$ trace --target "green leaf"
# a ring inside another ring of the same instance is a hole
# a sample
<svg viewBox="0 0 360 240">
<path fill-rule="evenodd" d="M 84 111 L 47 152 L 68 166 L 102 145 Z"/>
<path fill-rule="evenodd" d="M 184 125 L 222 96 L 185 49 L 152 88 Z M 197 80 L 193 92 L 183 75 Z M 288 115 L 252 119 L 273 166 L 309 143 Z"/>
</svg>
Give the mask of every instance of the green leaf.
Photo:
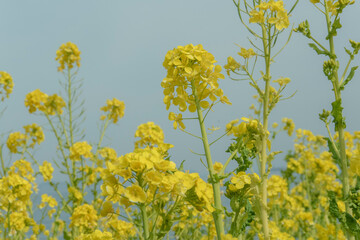
<svg viewBox="0 0 360 240">
<path fill-rule="evenodd" d="M 339 127 L 346 128 L 345 118 L 342 116 L 342 112 L 343 108 L 341 105 L 341 99 L 335 100 L 337 101 L 332 102 L 332 109 L 331 114 L 333 117 L 334 118 L 333 121 L 335 125 L 335 130 L 338 131 Z"/>
<path fill-rule="evenodd" d="M 331 138 L 324 137 L 325 140 L 327 140 L 327 144 L 328 144 L 329 151 L 332 155 L 336 163 L 340 165 L 341 163 L 341 161 L 338 155 L 337 155 L 335 150 L 330 139 Z"/>
<path fill-rule="evenodd" d="M 309 46 L 315 50 L 318 55 L 325 55 L 331 57 L 332 55 L 329 51 L 325 50 L 323 50 L 319 49 L 317 45 L 313 43 L 309 43 Z"/>
<path fill-rule="evenodd" d="M 343 26 L 340 23 L 340 18 L 336 18 L 338 19 L 334 19 L 336 20 L 333 22 L 331 30 L 328 35 L 327 34 L 326 40 L 328 40 L 331 38 L 329 37 L 337 36 L 337 29 L 339 29 Z"/>
<path fill-rule="evenodd" d="M 350 72 L 345 80 L 342 85 L 340 89 L 343 90 L 346 85 L 351 81 L 354 76 L 356 69 L 357 71 L 358 66 L 355 66 L 351 68 Z"/>
<path fill-rule="evenodd" d="M 360 233 L 360 226 L 357 222 L 356 219 L 349 214 L 347 213 L 345 213 L 346 224 L 348 227 L 350 231 L 350 232 L 354 233 L 355 236 L 355 233 Z"/>
</svg>

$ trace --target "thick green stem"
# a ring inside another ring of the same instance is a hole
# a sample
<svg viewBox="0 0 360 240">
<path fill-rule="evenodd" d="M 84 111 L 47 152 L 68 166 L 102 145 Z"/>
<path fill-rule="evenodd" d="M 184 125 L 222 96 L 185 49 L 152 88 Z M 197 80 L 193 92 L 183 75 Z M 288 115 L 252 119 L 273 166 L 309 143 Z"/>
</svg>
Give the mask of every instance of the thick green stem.
<svg viewBox="0 0 360 240">
<path fill-rule="evenodd" d="M 146 210 L 146 206 L 145 204 L 141 204 L 140 208 L 141 212 L 142 219 L 143 223 L 143 236 L 145 240 L 147 240 L 149 237 L 149 229 L 148 218 Z"/>
<path fill-rule="evenodd" d="M 261 202 L 260 207 L 260 212 L 263 231 L 264 237 L 265 240 L 270 240 L 268 221 L 267 204 L 267 179 L 268 175 L 266 170 L 267 158 L 267 137 L 268 139 L 267 132 L 268 126 L 269 104 L 270 80 L 270 59 L 271 61 L 270 54 L 270 41 L 268 41 L 268 36 L 265 25 L 262 25 L 262 35 L 263 45 L 265 56 L 265 62 L 266 72 L 264 77 L 265 85 L 265 92 L 263 96 L 263 134 L 261 147 L 260 158 L 260 175 L 261 179 L 260 194 L 260 198 Z"/>
<path fill-rule="evenodd" d="M 344 127 L 342 123 L 338 123 L 336 131 L 337 130 L 339 138 L 340 156 L 341 165 L 340 163 L 341 173 L 341 179 L 343 187 L 343 199 L 345 203 L 345 207 L 346 213 L 352 215 L 352 210 L 349 206 L 349 200 L 348 198 L 350 189 L 348 169 L 348 165 L 346 155 L 345 144 L 344 131 Z M 326 20 L 329 39 L 330 52 L 333 60 L 336 60 L 335 54 L 334 43 L 334 35 L 330 34 L 332 26 L 331 25 L 331 20 L 329 14 L 329 10 L 327 4 L 325 4 Z M 332 79 L 333 89 L 335 96 L 336 101 L 341 100 L 341 92 L 338 73 L 337 69 L 334 74 L 335 79 Z M 352 240 L 356 238 L 348 233 L 347 234 L 347 238 Z M 343 116 L 340 117 L 343 119 Z"/>
<path fill-rule="evenodd" d="M 213 216 L 215 224 L 218 240 L 222 239 L 221 237 L 224 233 L 223 210 L 221 199 L 220 182 L 216 180 L 214 176 L 215 172 L 213 167 L 213 163 L 211 157 L 210 147 L 208 141 L 204 120 L 197 93 L 196 88 L 194 84 L 194 79 L 191 83 L 192 89 L 193 95 L 194 93 L 196 107 L 201 131 L 202 139 L 203 144 L 210 178 L 213 188 L 215 207 L 215 211 L 213 212 Z"/>
</svg>

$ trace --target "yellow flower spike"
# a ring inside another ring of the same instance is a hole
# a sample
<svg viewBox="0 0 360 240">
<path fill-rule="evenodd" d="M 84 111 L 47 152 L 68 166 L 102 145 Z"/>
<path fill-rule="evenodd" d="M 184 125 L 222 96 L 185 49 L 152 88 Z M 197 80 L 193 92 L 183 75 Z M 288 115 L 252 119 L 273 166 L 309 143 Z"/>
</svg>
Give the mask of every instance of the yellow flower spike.
<svg viewBox="0 0 360 240">
<path fill-rule="evenodd" d="M 7 140 L 7 146 L 11 153 L 16 153 L 19 151 L 18 148 L 19 147 L 25 147 L 26 141 L 27 143 L 28 136 L 19 132 L 15 132 L 10 134 Z"/>
<path fill-rule="evenodd" d="M 23 128 L 25 129 L 25 133 L 30 139 L 31 137 L 32 143 L 28 146 L 30 147 L 34 147 L 36 143 L 40 145 L 44 140 L 44 134 L 41 127 L 34 123 L 33 124 L 24 126 Z"/>
<path fill-rule="evenodd" d="M 181 112 L 183 112 L 189 109 L 190 112 L 196 112 L 196 106 L 194 94 L 195 92 L 197 94 L 197 98 L 203 109 L 209 108 L 212 104 L 208 101 L 208 97 L 212 103 L 223 95 L 214 95 L 214 92 L 219 89 L 218 79 L 224 79 L 224 75 L 221 73 L 222 67 L 218 65 L 214 65 L 215 61 L 214 56 L 202 48 L 201 44 L 196 46 L 190 44 L 185 46 L 179 46 L 166 54 L 163 64 L 167 71 L 167 75 L 160 84 L 164 89 L 164 101 L 167 111 L 171 105 L 177 106 Z M 228 100 L 223 96 L 222 102 L 228 103 Z M 174 123 L 174 127 L 178 125 L 178 123 Z"/>
<path fill-rule="evenodd" d="M 79 68 L 80 66 L 80 53 L 81 53 L 78 48 L 74 43 L 69 42 L 65 44 L 62 44 L 56 53 L 56 57 L 55 60 L 59 62 L 60 65 L 57 70 L 62 72 L 65 68 L 69 69 L 69 70 L 73 68 L 75 63 Z"/>
<path fill-rule="evenodd" d="M 44 179 L 45 183 L 47 181 L 51 181 L 52 177 L 53 177 L 52 174 L 54 170 L 51 164 L 52 163 L 50 163 L 46 161 L 44 161 L 42 165 L 43 166 L 39 166 L 39 171 L 42 175 Z"/>
<path fill-rule="evenodd" d="M 49 96 L 44 104 L 45 110 L 48 115 L 55 115 L 56 113 L 60 115 L 63 113 L 63 109 L 66 105 L 66 104 L 62 97 L 61 97 L 56 94 L 52 94 L 54 95 Z"/>
<path fill-rule="evenodd" d="M 74 144 L 74 145 L 70 147 L 70 154 L 69 158 L 74 161 L 80 161 L 81 156 L 85 157 L 86 158 L 90 158 L 93 156 L 91 152 L 92 147 L 85 141 L 81 142 L 78 142 Z"/>
<path fill-rule="evenodd" d="M 71 221 L 69 227 L 71 227 L 75 226 L 85 230 L 86 229 L 93 229 L 97 226 L 97 222 L 99 217 L 97 216 L 97 212 L 94 208 L 93 205 L 85 204 L 75 208 L 70 219 Z"/>
<path fill-rule="evenodd" d="M 137 148 L 145 146 L 155 146 L 155 145 L 159 146 L 164 143 L 164 134 L 162 129 L 157 125 L 153 122 L 149 122 L 144 124 L 139 125 L 135 133 L 135 137 L 139 137 L 141 139 L 135 142 L 135 148 Z"/>
<path fill-rule="evenodd" d="M 118 119 L 123 117 L 124 116 L 125 106 L 124 102 L 119 100 L 115 98 L 111 99 L 113 100 L 107 100 L 107 105 L 102 107 L 100 110 L 108 114 L 105 116 L 101 116 L 100 120 L 101 119 L 102 120 L 106 119 L 106 117 L 113 120 L 113 123 L 117 123 Z"/>
<path fill-rule="evenodd" d="M 27 94 L 24 103 L 26 105 L 24 106 L 29 108 L 29 113 L 32 113 L 38 110 L 43 111 L 47 110 L 46 109 L 45 105 L 44 105 L 48 98 L 48 95 L 42 92 L 38 89 L 34 90 L 34 91 Z"/>
<path fill-rule="evenodd" d="M 5 97 L 8 98 L 11 93 L 12 93 L 14 85 L 13 80 L 11 76 L 11 75 L 6 72 L 2 71 L 0 71 L 0 95 L 6 95 L 1 97 L 1 101 L 3 101 Z"/>
</svg>

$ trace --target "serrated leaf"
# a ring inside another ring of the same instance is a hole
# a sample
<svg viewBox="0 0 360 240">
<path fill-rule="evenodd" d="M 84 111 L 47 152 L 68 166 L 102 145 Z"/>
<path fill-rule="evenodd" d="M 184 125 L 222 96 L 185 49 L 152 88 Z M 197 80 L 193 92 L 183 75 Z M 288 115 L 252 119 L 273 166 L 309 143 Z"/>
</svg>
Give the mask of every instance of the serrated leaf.
<svg viewBox="0 0 360 240">
<path fill-rule="evenodd" d="M 318 55 L 325 55 L 331 57 L 331 53 L 328 51 L 327 50 L 323 50 L 319 49 L 317 45 L 313 43 L 309 43 L 309 46 L 315 50 Z"/>
<path fill-rule="evenodd" d="M 360 226 L 357 222 L 356 219 L 349 214 L 347 213 L 345 213 L 346 224 L 350 231 L 355 234 L 356 233 L 360 233 Z"/>
<path fill-rule="evenodd" d="M 336 163 L 340 165 L 341 162 L 340 159 L 335 150 L 330 139 L 331 138 L 328 138 L 324 137 L 325 140 L 327 140 L 328 147 L 329 151 L 332 155 Z"/>
<path fill-rule="evenodd" d="M 331 30 L 328 35 L 327 34 L 326 40 L 328 40 L 331 38 L 329 37 L 336 36 L 337 36 L 337 29 L 339 29 L 343 26 L 340 23 L 340 18 L 337 18 L 333 23 L 331 29 Z"/>
<path fill-rule="evenodd" d="M 341 87 L 343 90 L 344 86 L 345 86 L 351 81 L 354 76 L 356 69 L 357 71 L 358 66 L 355 66 L 351 68 L 350 72 L 344 82 Z"/>
<path fill-rule="evenodd" d="M 335 125 L 335 130 L 338 131 L 339 127 L 346 128 L 345 119 L 342 115 L 342 112 L 343 108 L 341 105 L 341 99 L 339 99 L 331 103 L 332 106 L 332 109 L 331 114 L 333 117 L 333 121 Z"/>
</svg>

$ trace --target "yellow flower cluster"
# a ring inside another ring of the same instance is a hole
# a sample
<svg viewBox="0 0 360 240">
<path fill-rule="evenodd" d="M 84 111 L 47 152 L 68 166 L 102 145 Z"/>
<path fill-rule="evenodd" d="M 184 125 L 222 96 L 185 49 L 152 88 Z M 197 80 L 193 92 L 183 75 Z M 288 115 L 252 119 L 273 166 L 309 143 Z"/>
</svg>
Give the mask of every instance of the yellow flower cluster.
<svg viewBox="0 0 360 240">
<path fill-rule="evenodd" d="M 252 23 L 257 23 L 261 24 L 265 23 L 266 20 L 268 24 L 274 24 L 277 30 L 281 30 L 288 27 L 289 25 L 288 15 L 286 9 L 284 9 L 283 2 L 282 0 L 278 1 L 271 0 L 268 2 L 262 2 L 258 5 L 251 11 L 250 12 L 250 17 L 249 22 Z"/>
<path fill-rule="evenodd" d="M 19 147 L 23 148 L 28 147 L 33 148 L 37 142 L 39 144 L 44 141 L 44 134 L 41 127 L 34 123 L 34 124 L 24 126 L 25 132 L 25 134 L 24 134 L 20 132 L 16 132 L 10 133 L 8 138 L 7 141 L 7 146 L 11 153 L 18 153 L 19 151 Z M 30 140 L 31 138 L 31 143 L 27 146 L 29 138 Z"/>
<path fill-rule="evenodd" d="M 13 80 L 11 76 L 11 75 L 6 72 L 2 71 L 0 71 L 0 95 L 5 95 L 1 97 L 1 101 L 3 101 L 5 97 L 8 98 L 11 93 L 12 93 L 14 85 Z"/>
<path fill-rule="evenodd" d="M 75 63 L 79 68 L 80 66 L 80 55 L 81 53 L 78 48 L 74 43 L 68 42 L 66 43 L 61 45 L 59 49 L 57 51 L 55 60 L 59 62 L 60 66 L 58 67 L 58 71 L 62 71 L 67 67 L 69 70 L 73 68 Z"/>
<path fill-rule="evenodd" d="M 26 145 L 27 139 L 27 135 L 20 132 L 13 132 L 12 134 L 11 132 L 7 140 L 7 146 L 11 153 L 16 153 L 19 151 L 18 148 L 19 147 L 23 147 Z"/>
<path fill-rule="evenodd" d="M 53 198 L 53 197 L 46 194 L 44 194 L 40 197 L 42 198 L 42 202 L 40 203 L 39 208 L 41 209 L 45 207 L 47 205 L 52 208 L 56 207 L 58 204 L 55 198 Z"/>
<path fill-rule="evenodd" d="M 81 159 L 81 157 L 90 158 L 94 155 L 91 153 L 92 147 L 85 141 L 82 142 L 77 142 L 73 144 L 74 145 L 70 147 L 70 154 L 69 158 L 74 161 L 80 161 Z"/>
<path fill-rule="evenodd" d="M 157 147 L 164 153 L 174 146 L 173 145 L 164 143 L 164 134 L 161 128 L 153 122 L 149 122 L 144 124 L 139 125 L 135 133 L 135 137 L 141 138 L 135 142 L 135 149 L 138 148 L 146 146 L 153 147 Z"/>
<path fill-rule="evenodd" d="M 30 138 L 32 142 L 30 143 L 29 147 L 34 147 L 36 143 L 40 145 L 44 140 L 45 139 L 44 134 L 42 128 L 38 125 L 34 123 L 33 124 L 24 126 L 25 132 L 26 135 Z"/>
<path fill-rule="evenodd" d="M 54 170 L 54 169 L 51 164 L 52 163 L 50 163 L 46 161 L 44 161 L 42 165 L 43 166 L 39 166 L 39 171 L 42 175 L 44 179 L 45 183 L 47 181 L 51 181 L 52 177 L 53 177 L 52 174 Z"/>
<path fill-rule="evenodd" d="M 78 237 L 74 240 L 112 240 L 114 239 L 111 233 L 106 231 L 102 232 L 100 230 L 96 230 L 92 233 L 89 233 L 85 234 L 83 233 Z"/>
<path fill-rule="evenodd" d="M 108 112 L 107 113 L 106 117 L 105 115 L 101 116 L 101 120 L 103 120 L 107 118 L 113 120 L 113 123 L 117 123 L 118 119 L 123 117 L 124 116 L 125 106 L 124 102 L 119 100 L 115 98 L 111 99 L 113 100 L 107 100 L 107 105 L 100 108 L 102 109 L 99 110 L 106 112 L 104 113 Z"/>
<path fill-rule="evenodd" d="M 85 204 L 82 205 L 77 207 L 76 207 L 70 218 L 71 221 L 69 227 L 71 227 L 75 226 L 80 228 L 80 233 L 84 230 L 90 230 L 94 229 L 97 225 L 97 222 L 99 218 L 97 214 L 97 211 L 95 210 L 93 205 Z"/>
<path fill-rule="evenodd" d="M 244 172 L 240 172 L 236 174 L 234 174 L 235 176 L 230 179 L 231 184 L 228 185 L 230 191 L 235 192 L 244 188 L 245 185 L 250 185 L 251 183 L 251 177 L 247 174 Z"/>
<path fill-rule="evenodd" d="M 218 98 L 222 103 L 231 104 L 228 99 L 223 93 L 222 89 L 219 88 L 218 79 L 224 79 L 224 77 L 221 73 L 221 66 L 213 64 L 216 62 L 212 54 L 203 49 L 202 45 L 195 46 L 191 44 L 184 46 L 179 46 L 176 48 L 167 52 L 163 65 L 167 71 L 167 76 L 162 81 L 161 85 L 164 89 L 164 101 L 167 111 L 171 104 L 178 106 L 179 110 L 183 112 L 189 109 L 190 112 L 196 112 L 196 100 L 202 109 L 210 108 L 209 100 L 214 103 Z"/>
<path fill-rule="evenodd" d="M 290 136 L 292 136 L 293 132 L 295 128 L 295 125 L 292 119 L 286 118 L 282 118 L 282 123 L 286 124 L 285 125 L 283 128 L 283 130 L 287 131 L 287 134 Z"/>
<path fill-rule="evenodd" d="M 60 115 L 63 113 L 63 109 L 66 105 L 65 101 L 59 96 L 56 94 L 49 96 L 38 89 L 34 90 L 34 91 L 27 94 L 25 100 L 25 106 L 29 108 L 29 113 L 32 113 L 37 111 L 38 110 L 43 112 L 48 115 L 55 115 L 56 113 Z"/>
<path fill-rule="evenodd" d="M 129 222 L 126 222 L 122 220 L 118 219 L 116 218 L 114 214 L 106 224 L 106 227 L 110 230 L 111 230 L 113 234 L 113 238 L 111 239 L 126 240 L 130 239 L 136 235 L 136 232 L 134 224 Z"/>
<path fill-rule="evenodd" d="M 243 138 L 243 141 L 248 149 L 253 149 L 254 147 L 258 149 L 260 143 L 263 136 L 262 131 L 263 133 L 263 127 L 261 123 L 257 120 L 256 119 L 240 118 L 244 121 L 239 124 L 238 125 L 239 120 L 237 119 L 232 121 L 226 125 L 226 129 L 227 135 L 232 135 L 237 138 Z M 267 139 L 267 145 L 270 152 L 271 144 L 271 143 L 269 139 Z M 269 136 L 269 132 L 267 131 L 266 137 Z"/>
</svg>

